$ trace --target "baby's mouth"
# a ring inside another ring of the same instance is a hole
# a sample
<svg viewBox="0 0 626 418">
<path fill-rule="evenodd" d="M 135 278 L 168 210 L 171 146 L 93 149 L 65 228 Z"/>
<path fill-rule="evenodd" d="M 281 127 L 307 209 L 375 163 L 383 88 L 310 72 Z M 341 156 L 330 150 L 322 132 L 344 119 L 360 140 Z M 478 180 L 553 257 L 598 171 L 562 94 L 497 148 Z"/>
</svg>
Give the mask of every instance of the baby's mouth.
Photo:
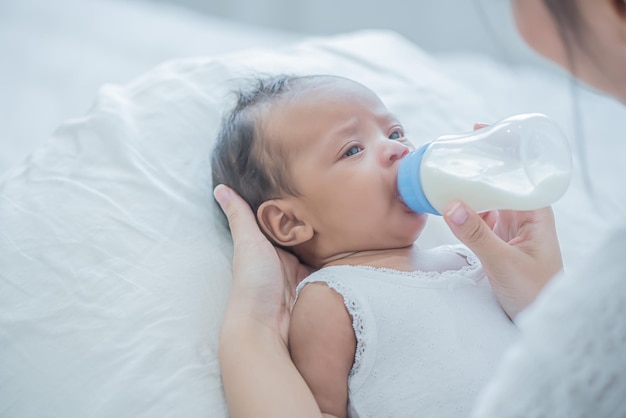
<svg viewBox="0 0 626 418">
<path fill-rule="evenodd" d="M 399 201 L 403 206 L 405 206 L 407 210 L 412 211 L 404 201 L 400 193 L 398 188 L 396 186 L 395 193 L 395 199 Z"/>
</svg>

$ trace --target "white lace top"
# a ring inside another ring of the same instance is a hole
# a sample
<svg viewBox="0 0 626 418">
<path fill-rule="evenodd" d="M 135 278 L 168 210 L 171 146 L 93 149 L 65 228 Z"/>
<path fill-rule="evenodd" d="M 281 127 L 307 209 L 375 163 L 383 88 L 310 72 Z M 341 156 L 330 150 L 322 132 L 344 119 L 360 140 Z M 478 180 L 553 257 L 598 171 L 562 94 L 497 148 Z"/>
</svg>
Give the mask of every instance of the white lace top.
<svg viewBox="0 0 626 418">
<path fill-rule="evenodd" d="M 461 246 L 446 246 L 437 250 L 461 255 L 467 258 L 467 265 L 459 270 L 445 270 L 445 266 L 432 272 L 404 272 L 360 266 L 334 266 L 319 270 L 299 284 L 297 293 L 310 282 L 323 282 L 343 296 L 345 305 L 352 318 L 357 344 L 354 363 L 349 377 L 349 417 L 434 417 L 441 418 L 468 417 L 478 392 L 490 377 L 501 356 L 517 335 L 517 329 L 502 310 L 475 256 Z"/>
</svg>

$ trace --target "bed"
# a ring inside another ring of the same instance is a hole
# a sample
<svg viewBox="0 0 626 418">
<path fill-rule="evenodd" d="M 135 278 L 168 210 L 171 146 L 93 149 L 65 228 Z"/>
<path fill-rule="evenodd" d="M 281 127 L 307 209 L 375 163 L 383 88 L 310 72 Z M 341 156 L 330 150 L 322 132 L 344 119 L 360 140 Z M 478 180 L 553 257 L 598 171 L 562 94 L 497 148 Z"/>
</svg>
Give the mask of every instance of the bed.
<svg viewBox="0 0 626 418">
<path fill-rule="evenodd" d="M 559 70 L 548 66 L 509 66 L 483 56 L 459 54 L 433 55 L 394 32 L 375 30 L 314 38 L 242 26 L 155 4 L 65 0 L 49 5 L 30 0 L 0 3 L 0 56 L 6 65 L 0 66 L 1 111 L 0 147 L 0 417 L 227 416 L 217 360 L 217 334 L 229 288 L 231 243 L 211 193 L 209 154 L 222 111 L 232 102 L 230 92 L 246 78 L 259 73 L 327 73 L 351 77 L 371 87 L 403 122 L 415 145 L 444 134 L 469 130 L 475 122 L 492 122 L 515 113 L 542 112 L 554 119 L 571 138 L 576 167 L 587 166 L 591 177 L 575 176 L 566 195 L 554 206 L 566 269 L 571 268 L 624 217 L 626 193 L 619 174 L 626 145 L 620 136 L 626 129 L 626 108 L 587 87 L 575 84 Z M 455 241 L 439 219 L 433 216 L 420 243 L 426 247 Z"/>
</svg>

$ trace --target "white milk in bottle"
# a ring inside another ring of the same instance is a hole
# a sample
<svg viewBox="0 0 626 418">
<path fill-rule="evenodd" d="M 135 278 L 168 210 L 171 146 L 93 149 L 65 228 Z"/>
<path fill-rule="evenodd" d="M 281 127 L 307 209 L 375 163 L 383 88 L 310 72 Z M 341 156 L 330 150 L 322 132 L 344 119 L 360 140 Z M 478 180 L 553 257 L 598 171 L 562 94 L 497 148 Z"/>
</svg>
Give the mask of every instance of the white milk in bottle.
<svg viewBox="0 0 626 418">
<path fill-rule="evenodd" d="M 401 159 L 398 175 L 398 188 L 403 201 L 415 212 L 439 214 L 453 200 L 460 200 L 476 211 L 480 212 L 497 209 L 532 210 L 548 206 L 560 198 L 568 188 L 571 177 L 572 159 L 567 139 L 560 129 L 543 114 L 523 114 L 507 118 L 495 124 L 464 134 L 442 136 Z"/>
</svg>

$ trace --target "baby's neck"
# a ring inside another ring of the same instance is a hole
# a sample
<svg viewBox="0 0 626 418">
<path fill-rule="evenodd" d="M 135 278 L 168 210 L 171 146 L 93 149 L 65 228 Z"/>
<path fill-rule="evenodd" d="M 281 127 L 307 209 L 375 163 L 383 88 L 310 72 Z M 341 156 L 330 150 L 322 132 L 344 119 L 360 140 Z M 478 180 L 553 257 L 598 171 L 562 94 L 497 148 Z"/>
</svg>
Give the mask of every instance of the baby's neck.
<svg viewBox="0 0 626 418">
<path fill-rule="evenodd" d="M 413 244 L 412 246 L 394 249 L 372 250 L 349 253 L 338 254 L 326 260 L 322 260 L 322 267 L 326 267 L 340 265 L 365 265 L 378 268 L 392 268 L 397 270 L 408 271 L 413 269 L 409 267 L 413 264 L 410 260 L 417 255 L 417 247 Z"/>
<path fill-rule="evenodd" d="M 338 255 L 326 260 L 322 260 L 322 268 L 331 266 L 342 265 L 363 265 L 378 268 L 384 268 L 402 271 L 427 271 L 438 270 L 441 265 L 439 258 L 441 254 L 428 250 L 421 250 L 416 244 L 406 247 L 391 249 L 362 251 Z M 458 256 L 459 267 L 465 263 L 464 259 Z M 451 260 L 446 263 L 450 264 Z"/>
<path fill-rule="evenodd" d="M 444 252 L 431 249 L 424 250 L 414 244 L 407 247 L 382 250 L 361 251 L 342 255 L 326 260 L 322 263 L 321 268 L 333 266 L 347 265 L 354 266 L 367 266 L 377 268 L 383 268 L 401 271 L 430 271 L 457 270 L 468 264 L 466 258 L 450 252 Z"/>
</svg>

